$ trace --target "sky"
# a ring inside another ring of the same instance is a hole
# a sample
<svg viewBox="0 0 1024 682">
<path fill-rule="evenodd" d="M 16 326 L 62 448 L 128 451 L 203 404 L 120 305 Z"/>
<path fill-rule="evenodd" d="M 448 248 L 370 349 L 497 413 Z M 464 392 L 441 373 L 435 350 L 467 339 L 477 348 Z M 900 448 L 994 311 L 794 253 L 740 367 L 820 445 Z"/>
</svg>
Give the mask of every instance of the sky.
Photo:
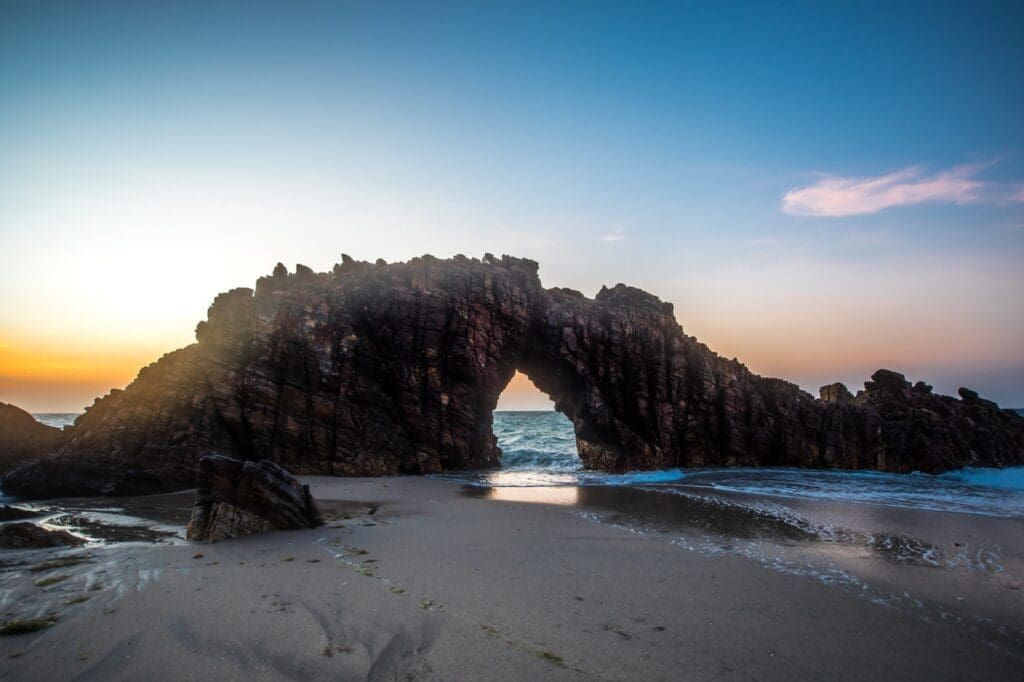
<svg viewBox="0 0 1024 682">
<path fill-rule="evenodd" d="M 0 399 L 34 411 L 78 411 L 164 353 L 189 343 L 215 293 L 252 284 L 279 261 L 327 271 L 343 252 L 364 260 L 503 253 L 537 259 L 545 286 L 569 286 L 592 296 L 602 284 L 629 283 L 672 301 L 683 330 L 761 374 L 782 376 L 811 391 L 839 379 L 855 390 L 879 367 L 893 368 L 951 394 L 964 384 L 1007 406 L 1024 406 L 1024 6 L 1020 3 L 553 3 L 263 3 L 51 2 L 7 0 L 0 9 Z M 551 408 L 525 377 L 516 377 L 499 405 L 508 409 Z"/>
</svg>

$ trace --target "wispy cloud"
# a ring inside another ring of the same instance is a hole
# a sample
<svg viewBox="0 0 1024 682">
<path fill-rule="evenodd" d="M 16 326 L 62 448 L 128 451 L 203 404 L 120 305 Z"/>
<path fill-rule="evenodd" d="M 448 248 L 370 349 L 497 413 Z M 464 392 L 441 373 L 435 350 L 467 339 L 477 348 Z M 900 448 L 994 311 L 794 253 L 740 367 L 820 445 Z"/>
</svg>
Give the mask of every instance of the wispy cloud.
<svg viewBox="0 0 1024 682">
<path fill-rule="evenodd" d="M 814 184 L 794 189 L 786 193 L 782 201 L 782 212 L 793 215 L 840 217 L 875 213 L 889 208 L 931 202 L 965 204 L 979 202 L 982 189 L 987 185 L 974 177 L 991 164 L 976 164 L 959 166 L 937 173 L 927 175 L 923 168 L 915 166 L 885 175 L 873 177 L 855 177 L 825 176 Z"/>
<path fill-rule="evenodd" d="M 1018 190 L 1012 197 L 1013 201 L 1020 202 L 1024 202 L 1024 185 L 1021 185 Z"/>
<path fill-rule="evenodd" d="M 601 241 L 606 242 L 615 242 L 624 240 L 626 237 L 624 232 L 620 229 L 617 229 L 612 232 L 604 235 L 600 238 Z"/>
</svg>

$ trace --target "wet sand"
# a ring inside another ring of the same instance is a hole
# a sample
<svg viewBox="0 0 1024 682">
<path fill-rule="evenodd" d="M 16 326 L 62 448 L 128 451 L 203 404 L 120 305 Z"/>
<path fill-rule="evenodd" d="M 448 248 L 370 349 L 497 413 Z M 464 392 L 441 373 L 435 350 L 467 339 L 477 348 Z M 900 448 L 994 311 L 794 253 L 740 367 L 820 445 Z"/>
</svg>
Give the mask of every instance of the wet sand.
<svg viewBox="0 0 1024 682">
<path fill-rule="evenodd" d="M 1021 575 L 1022 520 L 921 512 L 700 493 L 691 496 L 625 488 L 473 489 L 426 478 L 350 479 L 307 477 L 329 524 L 314 531 L 279 532 L 213 545 L 127 543 L 72 550 L 4 553 L 0 581 L 2 619 L 55 615 L 56 624 L 38 632 L 0 638 L 1 679 L 173 679 L 216 676 L 225 679 L 710 679 L 1018 679 L 1024 663 Z M 80 557 L 86 562 L 31 571 L 45 560 Z"/>
</svg>

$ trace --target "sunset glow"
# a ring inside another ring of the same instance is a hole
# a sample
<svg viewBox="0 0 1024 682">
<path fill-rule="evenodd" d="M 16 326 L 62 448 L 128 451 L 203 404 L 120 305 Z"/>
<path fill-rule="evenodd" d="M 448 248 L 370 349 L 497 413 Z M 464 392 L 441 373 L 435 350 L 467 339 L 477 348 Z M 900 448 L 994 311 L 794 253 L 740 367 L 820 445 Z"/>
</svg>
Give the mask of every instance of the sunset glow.
<svg viewBox="0 0 1024 682">
<path fill-rule="evenodd" d="M 967 384 L 1003 404 L 1024 405 L 1024 130 L 1019 124 L 1019 44 L 1005 20 L 985 27 L 985 44 L 961 41 L 962 25 L 979 17 L 890 16 L 895 36 L 884 53 L 862 52 L 866 22 L 852 10 L 821 17 L 814 33 L 766 11 L 741 22 L 714 7 L 616 18 L 528 11 L 493 22 L 482 8 L 398 12 L 359 6 L 316 6 L 302 19 L 258 3 L 244 22 L 214 6 L 188 14 L 156 6 L 73 6 L 44 13 L 28 2 L 0 21 L 0 80 L 0 399 L 40 410 L 79 410 L 159 356 L 194 341 L 194 328 L 217 293 L 253 283 L 281 261 L 328 271 L 343 252 L 365 260 L 504 253 L 536 259 L 545 286 L 568 286 L 593 297 L 602 285 L 633 284 L 672 302 L 685 331 L 758 372 L 787 378 L 810 390 L 839 378 L 855 389 L 879 366 L 930 379 L 945 393 Z M 502 399 L 502 407 L 549 409 L 551 402 L 518 377 Z M 936 47 L 932 61 L 919 63 L 909 56 Z"/>
</svg>

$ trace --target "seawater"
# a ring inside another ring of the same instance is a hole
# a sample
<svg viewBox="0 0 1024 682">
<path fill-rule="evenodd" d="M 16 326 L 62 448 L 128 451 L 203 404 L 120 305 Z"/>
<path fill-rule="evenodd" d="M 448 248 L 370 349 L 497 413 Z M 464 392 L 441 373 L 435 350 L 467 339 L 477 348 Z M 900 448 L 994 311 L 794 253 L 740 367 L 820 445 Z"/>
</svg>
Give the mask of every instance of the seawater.
<svg viewBox="0 0 1024 682">
<path fill-rule="evenodd" d="M 61 428 L 73 424 L 74 421 L 81 413 L 36 413 L 32 415 L 38 421 L 46 425 Z"/>
<path fill-rule="evenodd" d="M 920 474 L 893 474 L 870 471 L 814 470 L 788 468 L 674 469 L 613 475 L 586 471 L 576 452 L 575 436 L 571 422 L 562 414 L 555 412 L 503 412 L 494 412 L 494 431 L 503 452 L 501 469 L 447 474 L 440 477 L 475 486 L 508 487 L 604 485 L 658 486 L 667 489 L 698 488 L 785 498 L 800 498 L 937 511 L 949 511 L 1003 517 L 1024 517 L 1024 467 L 996 468 L 967 468 L 938 475 Z M 59 427 L 71 424 L 78 415 L 71 413 L 34 414 L 40 422 Z"/>
<path fill-rule="evenodd" d="M 503 453 L 501 469 L 447 474 L 443 478 L 482 487 L 516 487 L 582 485 L 638 485 L 692 490 L 698 488 L 775 497 L 817 499 L 827 501 L 1007 517 L 1024 517 L 1024 467 L 1000 468 L 967 468 L 938 475 L 920 474 L 894 474 L 870 471 L 814 470 L 790 468 L 674 469 L 613 475 L 586 471 L 576 453 L 573 427 L 567 418 L 556 412 L 494 412 L 494 430 Z"/>
</svg>

